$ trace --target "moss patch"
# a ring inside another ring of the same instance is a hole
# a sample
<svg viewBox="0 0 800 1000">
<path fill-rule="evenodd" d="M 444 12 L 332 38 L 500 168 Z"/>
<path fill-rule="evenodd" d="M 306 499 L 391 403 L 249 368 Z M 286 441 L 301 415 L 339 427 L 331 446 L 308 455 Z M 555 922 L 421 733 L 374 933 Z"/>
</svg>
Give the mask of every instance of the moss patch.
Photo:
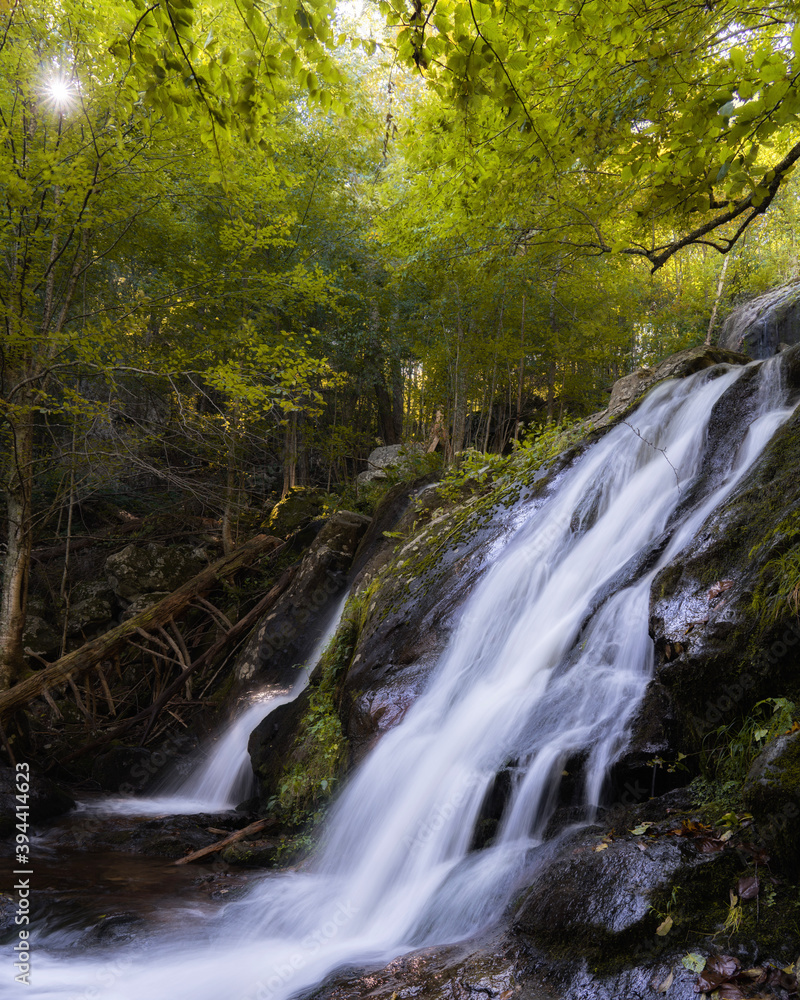
<svg viewBox="0 0 800 1000">
<path fill-rule="evenodd" d="M 349 600 L 336 633 L 323 653 L 311 677 L 308 706 L 300 720 L 292 751 L 279 781 L 278 793 L 268 806 L 287 825 L 301 830 L 300 838 L 286 846 L 293 851 L 304 845 L 308 827 L 313 827 L 321 819 L 330 797 L 343 772 L 347 756 L 347 740 L 339 714 L 343 684 L 365 619 L 367 603 L 373 591 L 367 590 Z"/>
</svg>

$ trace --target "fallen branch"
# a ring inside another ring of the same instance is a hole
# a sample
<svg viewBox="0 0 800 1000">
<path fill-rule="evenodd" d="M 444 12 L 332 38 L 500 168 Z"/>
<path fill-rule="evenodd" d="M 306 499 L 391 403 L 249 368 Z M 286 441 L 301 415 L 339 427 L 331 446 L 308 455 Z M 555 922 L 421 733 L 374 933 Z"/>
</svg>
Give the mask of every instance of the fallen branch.
<svg viewBox="0 0 800 1000">
<path fill-rule="evenodd" d="M 0 695 L 0 718 L 24 706 L 47 690 L 68 684 L 112 655 L 140 628 L 158 628 L 182 613 L 195 597 L 210 590 L 219 579 L 251 564 L 264 554 L 282 545 L 281 540 L 271 536 L 259 535 L 229 555 L 211 564 L 168 596 L 126 621 L 26 679 Z"/>
<path fill-rule="evenodd" d="M 98 739 L 76 750 L 59 762 L 63 764 L 95 750 L 111 741 L 119 738 L 144 719 L 149 718 L 146 732 L 139 743 L 143 744 L 159 713 L 175 694 L 183 685 L 188 675 L 214 660 L 223 652 L 230 654 L 237 643 L 246 636 L 259 620 L 289 585 L 296 571 L 295 567 L 289 567 L 262 600 L 256 605 L 223 636 L 166 687 L 159 697 L 152 705 L 118 725 Z"/>
<path fill-rule="evenodd" d="M 238 841 L 249 835 L 256 833 L 268 826 L 275 825 L 278 821 L 273 818 L 268 818 L 257 821 L 213 844 L 196 851 L 174 862 L 173 865 L 184 865 L 221 850 L 233 843 Z"/>
</svg>

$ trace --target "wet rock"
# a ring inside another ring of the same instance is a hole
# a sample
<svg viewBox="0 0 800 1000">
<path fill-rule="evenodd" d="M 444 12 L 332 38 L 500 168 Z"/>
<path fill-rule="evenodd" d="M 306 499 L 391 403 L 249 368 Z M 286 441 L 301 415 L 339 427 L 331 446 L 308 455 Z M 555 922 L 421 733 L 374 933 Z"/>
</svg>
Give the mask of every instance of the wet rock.
<svg viewBox="0 0 800 1000">
<path fill-rule="evenodd" d="M 9 767 L 0 767 L 0 837 L 13 836 L 17 817 L 16 808 L 21 805 L 29 810 L 29 821 L 37 823 L 49 820 L 64 814 L 75 807 L 75 801 L 69 793 L 54 782 L 35 771 L 31 771 L 28 783 L 27 801 L 21 803 L 17 799 L 16 771 Z"/>
<path fill-rule="evenodd" d="M 771 742 L 758 756 L 751 766 L 743 790 L 743 799 L 746 806 L 757 817 L 762 835 L 785 867 L 796 873 L 800 871 L 800 731 L 782 735 Z"/>
<path fill-rule="evenodd" d="M 550 852 L 530 882 L 514 919 L 515 930 L 535 948 L 556 959 L 575 960 L 586 957 L 597 966 L 618 966 L 624 955 L 630 965 L 632 957 L 643 964 L 670 945 L 655 933 L 669 909 L 673 925 L 691 927 L 698 911 L 705 911 L 709 926 L 723 918 L 727 908 L 727 885 L 733 885 L 742 865 L 734 850 L 705 855 L 685 837 L 662 836 L 647 842 L 636 838 L 615 839 L 605 843 L 585 830 L 571 836 Z M 647 953 L 636 955 L 636 948 L 644 943 Z"/>
<path fill-rule="evenodd" d="M 358 513 L 339 511 L 324 524 L 311 545 L 290 585 L 263 621 L 254 629 L 237 661 L 236 672 L 239 681 L 260 676 L 279 681 L 293 681 L 292 665 L 301 664 L 318 638 L 333 600 L 343 589 L 359 542 L 370 523 L 370 519 Z"/>
<path fill-rule="evenodd" d="M 430 663 L 423 662 L 401 672 L 400 676 L 390 677 L 386 680 L 367 689 L 354 698 L 347 722 L 346 729 L 349 740 L 351 766 L 363 758 L 381 735 L 398 724 L 419 695 L 429 673 Z"/>
<path fill-rule="evenodd" d="M 142 594 L 152 594 L 156 592 L 171 592 L 198 573 L 208 561 L 202 550 L 187 546 L 169 546 L 151 542 L 143 546 L 132 544 L 108 557 L 105 564 L 105 571 L 109 586 L 118 597 L 130 602 Z"/>
<path fill-rule="evenodd" d="M 273 509 L 270 515 L 268 523 L 269 532 L 280 538 L 284 538 L 301 528 L 320 515 L 326 502 L 326 495 L 321 491 L 306 487 L 294 487 Z"/>
<path fill-rule="evenodd" d="M 634 843 L 626 841 L 612 843 L 598 853 L 599 839 L 593 845 L 582 836 L 571 840 L 545 865 L 526 890 L 526 898 L 515 918 L 515 926 L 520 933 L 531 938 L 539 947 L 548 946 L 558 952 L 586 955 L 598 952 L 622 935 L 653 933 L 655 927 L 647 920 L 656 890 L 667 885 L 684 860 L 679 843 L 660 843 L 642 853 Z"/>
<path fill-rule="evenodd" d="M 655 681 L 648 690 L 633 729 L 633 742 L 660 742 L 660 736 L 652 740 L 653 719 L 674 752 L 697 753 L 710 733 L 735 718 L 742 719 L 761 698 L 784 696 L 796 701 L 800 694 L 796 665 L 800 631 L 787 601 L 772 618 L 763 614 L 755 600 L 770 580 L 768 568 L 791 544 L 786 533 L 800 507 L 800 484 L 795 471 L 800 464 L 800 412 L 778 431 L 759 461 L 726 503 L 709 517 L 691 548 L 658 574 L 652 588 L 650 629 L 656 652 Z M 800 348 L 789 350 L 786 361 L 792 363 Z M 720 423 L 730 420 L 730 414 L 720 414 Z"/>
<path fill-rule="evenodd" d="M 18 940 L 18 933 L 19 929 L 15 921 L 17 913 L 17 906 L 18 900 L 9 894 L 0 891 L 0 943 L 5 943 L 13 939 Z"/>
<path fill-rule="evenodd" d="M 756 359 L 765 359 L 790 346 L 800 343 L 800 283 L 792 283 L 750 300 L 735 308 L 723 324 L 719 339 L 720 346 L 735 351 L 742 351 Z"/>
<path fill-rule="evenodd" d="M 279 841 L 266 839 L 251 841 L 239 841 L 230 845 L 221 852 L 221 859 L 228 864 L 246 867 L 270 867 L 274 865 L 279 855 Z"/>
<path fill-rule="evenodd" d="M 310 696 L 307 689 L 292 702 L 276 707 L 253 731 L 249 739 L 248 748 L 255 774 L 259 783 L 261 796 L 265 801 L 278 793 L 281 776 L 289 758 L 299 728 L 300 722 L 307 710 Z"/>
<path fill-rule="evenodd" d="M 130 912 L 121 912 L 102 916 L 98 922 L 83 935 L 79 942 L 80 947 L 117 945 L 132 941 L 142 929 L 145 924 L 145 920 L 141 915 Z"/>
<path fill-rule="evenodd" d="M 401 956 L 384 966 L 355 972 L 336 973 L 312 995 L 317 1000 L 437 1000 L 556 1000 L 560 995 L 547 987 L 541 976 L 530 974 L 527 968 L 527 958 L 517 942 L 499 932 L 455 945 L 420 949 Z"/>
</svg>

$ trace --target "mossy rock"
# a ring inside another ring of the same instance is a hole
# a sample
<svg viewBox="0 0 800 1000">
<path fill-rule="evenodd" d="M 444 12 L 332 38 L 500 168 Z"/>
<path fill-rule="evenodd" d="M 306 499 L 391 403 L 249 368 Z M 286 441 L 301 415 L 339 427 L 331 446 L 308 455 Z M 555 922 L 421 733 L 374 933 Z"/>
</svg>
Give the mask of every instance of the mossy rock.
<svg viewBox="0 0 800 1000">
<path fill-rule="evenodd" d="M 286 497 L 274 507 L 267 522 L 268 530 L 277 537 L 284 538 L 303 527 L 321 514 L 326 502 L 326 495 L 316 489 L 305 487 L 297 487 L 289 491 Z"/>
<path fill-rule="evenodd" d="M 201 550 L 185 545 L 166 545 L 153 542 L 143 546 L 132 544 L 108 557 L 105 563 L 105 571 L 109 586 L 117 596 L 128 602 L 145 594 L 170 593 L 199 572 L 208 562 L 207 555 Z"/>
<path fill-rule="evenodd" d="M 258 840 L 254 841 L 241 841 L 231 844 L 221 852 L 221 859 L 231 865 L 247 867 L 271 867 L 276 861 L 279 850 L 279 844 L 273 840 Z"/>
<path fill-rule="evenodd" d="M 759 755 L 751 766 L 743 790 L 743 799 L 746 806 L 757 818 L 761 836 L 768 850 L 775 855 L 783 868 L 795 874 L 800 873 L 800 732 L 786 733 L 772 741 Z"/>
</svg>

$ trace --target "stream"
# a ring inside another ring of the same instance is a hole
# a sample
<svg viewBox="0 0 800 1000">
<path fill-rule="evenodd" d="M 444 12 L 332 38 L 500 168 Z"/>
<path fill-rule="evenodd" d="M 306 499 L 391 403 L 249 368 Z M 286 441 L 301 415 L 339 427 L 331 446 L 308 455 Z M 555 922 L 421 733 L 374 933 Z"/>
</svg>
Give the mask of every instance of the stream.
<svg viewBox="0 0 800 1000">
<path fill-rule="evenodd" d="M 583 821 L 590 822 L 601 802 L 610 767 L 625 747 L 629 725 L 653 671 L 653 644 L 648 632 L 650 589 L 655 574 L 691 542 L 708 516 L 735 489 L 777 429 L 790 415 L 777 358 L 745 369 L 722 366 L 654 387 L 628 421 L 616 425 L 563 472 L 545 498 L 529 505 L 463 606 L 460 622 L 421 696 L 394 729 L 385 734 L 346 783 L 328 816 L 316 856 L 298 870 L 249 874 L 248 883 L 232 901 L 204 907 L 184 894 L 179 876 L 163 876 L 163 902 L 126 937 L 76 951 L 71 928 L 40 921 L 32 941 L 33 971 L 26 995 L 40 999 L 102 996 L 103 1000 L 281 1000 L 311 990 L 335 969 L 383 964 L 414 949 L 464 940 L 495 923 L 537 866 L 566 763 L 581 759 Z M 188 778 L 146 800 L 95 803 L 85 811 L 121 812 L 211 812 L 230 807 L 248 792 L 247 734 L 268 711 L 299 693 L 274 691 L 249 706 Z M 502 773 L 508 778 L 508 798 L 492 844 L 477 851 L 472 844 L 482 806 Z M 708 445 L 715 407 L 747 372 L 753 387 L 713 456 Z M 143 879 L 152 885 L 149 861 L 143 863 Z"/>
</svg>

